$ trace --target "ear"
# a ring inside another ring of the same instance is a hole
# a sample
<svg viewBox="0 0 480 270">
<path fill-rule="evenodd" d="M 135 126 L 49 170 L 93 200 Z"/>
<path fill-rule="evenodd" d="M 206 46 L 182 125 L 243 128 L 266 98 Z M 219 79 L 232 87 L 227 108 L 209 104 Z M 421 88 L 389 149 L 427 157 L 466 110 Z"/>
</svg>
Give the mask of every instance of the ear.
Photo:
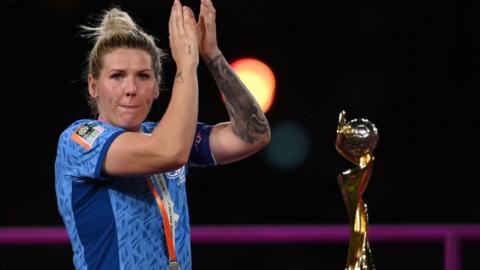
<svg viewBox="0 0 480 270">
<path fill-rule="evenodd" d="M 92 98 L 96 98 L 98 97 L 98 93 L 96 87 L 97 82 L 92 75 L 93 74 L 89 74 L 88 77 L 88 90 L 89 94 Z"/>
</svg>

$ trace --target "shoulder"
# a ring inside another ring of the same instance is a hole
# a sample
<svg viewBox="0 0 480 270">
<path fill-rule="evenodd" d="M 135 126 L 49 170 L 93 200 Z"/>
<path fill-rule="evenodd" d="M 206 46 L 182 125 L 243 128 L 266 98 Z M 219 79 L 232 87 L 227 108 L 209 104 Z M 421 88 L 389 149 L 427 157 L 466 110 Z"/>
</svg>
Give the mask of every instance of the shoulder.
<svg viewBox="0 0 480 270">
<path fill-rule="evenodd" d="M 108 137 L 110 135 L 123 132 L 124 130 L 120 128 L 97 120 L 91 119 L 82 119 L 74 122 L 65 129 L 61 134 L 59 140 L 59 146 L 65 145 L 71 143 L 72 141 L 77 143 L 85 148 L 90 148 L 97 139 L 101 137 Z"/>
<path fill-rule="evenodd" d="M 69 137 L 78 130 L 84 125 L 90 123 L 91 121 L 95 121 L 96 120 L 88 119 L 81 119 L 83 120 L 78 120 L 69 125 L 66 129 L 64 129 L 60 136 L 60 141 L 64 140 Z"/>
<path fill-rule="evenodd" d="M 80 135 L 82 136 L 89 132 L 95 131 L 99 132 L 104 130 L 107 131 L 119 131 L 123 130 L 123 129 L 104 122 L 92 119 L 82 119 L 74 122 L 67 127 L 61 134 L 65 134 L 69 135 L 75 132 Z"/>
</svg>

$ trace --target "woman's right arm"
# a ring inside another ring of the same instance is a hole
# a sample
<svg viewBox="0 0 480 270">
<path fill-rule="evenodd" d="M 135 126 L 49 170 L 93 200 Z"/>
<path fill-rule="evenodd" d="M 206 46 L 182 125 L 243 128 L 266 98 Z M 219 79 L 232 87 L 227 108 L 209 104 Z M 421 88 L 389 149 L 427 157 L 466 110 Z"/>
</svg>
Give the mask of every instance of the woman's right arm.
<svg viewBox="0 0 480 270">
<path fill-rule="evenodd" d="M 132 132 L 126 132 L 117 137 L 109 148 L 104 164 L 104 170 L 107 174 L 121 176 L 146 175 L 175 169 L 187 163 L 194 138 L 198 113 L 198 84 L 197 71 L 199 59 L 198 48 L 194 31 L 195 21 L 192 11 L 187 7 L 182 7 L 180 0 L 174 0 L 169 22 L 170 46 L 177 69 L 170 102 L 164 115 L 151 135 Z"/>
</svg>

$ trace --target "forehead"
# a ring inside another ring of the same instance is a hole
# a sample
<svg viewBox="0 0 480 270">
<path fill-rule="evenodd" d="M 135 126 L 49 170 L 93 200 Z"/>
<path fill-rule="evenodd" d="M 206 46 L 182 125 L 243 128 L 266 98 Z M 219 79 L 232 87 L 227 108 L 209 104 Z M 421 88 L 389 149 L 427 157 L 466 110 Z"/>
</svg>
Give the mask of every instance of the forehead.
<svg viewBox="0 0 480 270">
<path fill-rule="evenodd" d="M 151 57 L 146 51 L 139 49 L 130 49 L 120 48 L 112 51 L 104 55 L 103 59 L 104 69 L 108 70 L 115 69 L 123 69 L 121 70 L 129 69 L 136 70 L 140 69 L 143 70 L 147 69 L 151 69 Z"/>
</svg>

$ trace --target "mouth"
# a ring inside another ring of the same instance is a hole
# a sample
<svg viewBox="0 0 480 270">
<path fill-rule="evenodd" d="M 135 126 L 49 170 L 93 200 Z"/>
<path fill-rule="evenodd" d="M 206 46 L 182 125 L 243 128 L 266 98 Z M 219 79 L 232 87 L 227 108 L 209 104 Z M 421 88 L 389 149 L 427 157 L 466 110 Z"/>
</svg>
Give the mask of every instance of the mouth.
<svg viewBox="0 0 480 270">
<path fill-rule="evenodd" d="M 138 109 L 139 108 L 141 107 L 138 105 L 119 105 L 120 108 L 127 111 L 134 111 Z"/>
</svg>

